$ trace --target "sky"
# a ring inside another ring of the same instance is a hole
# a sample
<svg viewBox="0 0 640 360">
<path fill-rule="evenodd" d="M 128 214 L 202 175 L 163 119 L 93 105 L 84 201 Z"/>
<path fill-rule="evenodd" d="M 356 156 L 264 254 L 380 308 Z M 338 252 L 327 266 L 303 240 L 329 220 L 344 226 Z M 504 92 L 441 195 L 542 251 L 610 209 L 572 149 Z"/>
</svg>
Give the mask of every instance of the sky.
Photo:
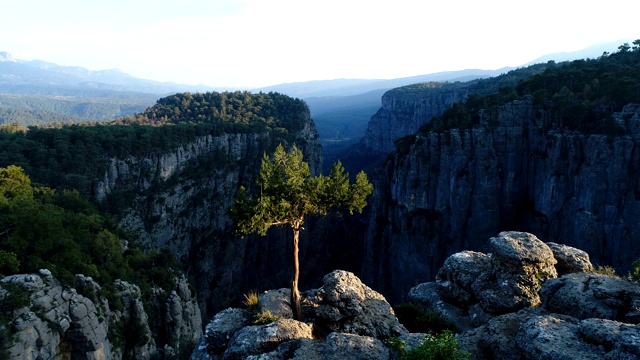
<svg viewBox="0 0 640 360">
<path fill-rule="evenodd" d="M 79 66 L 92 70 L 117 69 L 139 78 L 188 84 L 201 84 L 217 87 L 250 88 L 294 82 L 347 78 L 387 79 L 465 69 L 496 69 L 524 64 L 546 54 L 579 50 L 599 43 L 640 38 L 638 19 L 640 1 L 630 0 L 587 1 L 559 0 L 520 1 L 514 0 L 217 0 L 0 0 L 0 51 L 7 51 L 17 59 L 28 60 L 38 59 L 68 66 Z"/>
</svg>

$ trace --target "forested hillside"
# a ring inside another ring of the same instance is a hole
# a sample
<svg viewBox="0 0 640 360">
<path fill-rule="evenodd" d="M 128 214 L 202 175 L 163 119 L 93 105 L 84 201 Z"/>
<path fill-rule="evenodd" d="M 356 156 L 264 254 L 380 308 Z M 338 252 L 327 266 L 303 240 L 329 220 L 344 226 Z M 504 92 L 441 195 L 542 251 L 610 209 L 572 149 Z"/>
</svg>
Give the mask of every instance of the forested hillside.
<svg viewBox="0 0 640 360">
<path fill-rule="evenodd" d="M 43 125 L 48 126 L 53 123 L 70 123 L 105 121 L 110 120 L 130 114 L 141 112 L 154 103 L 158 97 L 150 94 L 137 94 L 137 97 L 128 98 L 108 97 L 83 97 L 59 96 L 0 94 L 0 124 L 7 123 L 17 123 L 23 125 Z"/>
<path fill-rule="evenodd" d="M 114 157 L 122 158 L 164 153 L 195 140 L 198 136 L 271 131 L 284 137 L 299 130 L 304 125 L 306 106 L 302 101 L 275 93 L 265 94 L 252 94 L 247 92 L 178 94 L 158 100 L 157 104 L 134 116 L 129 116 L 107 123 L 92 125 L 76 125 L 53 128 L 30 127 L 28 131 L 7 132 L 0 130 L 0 166 L 17 165 L 22 167 L 36 183 L 56 188 L 60 187 L 76 189 L 86 196 L 90 196 L 93 182 L 107 170 L 107 159 Z"/>
</svg>

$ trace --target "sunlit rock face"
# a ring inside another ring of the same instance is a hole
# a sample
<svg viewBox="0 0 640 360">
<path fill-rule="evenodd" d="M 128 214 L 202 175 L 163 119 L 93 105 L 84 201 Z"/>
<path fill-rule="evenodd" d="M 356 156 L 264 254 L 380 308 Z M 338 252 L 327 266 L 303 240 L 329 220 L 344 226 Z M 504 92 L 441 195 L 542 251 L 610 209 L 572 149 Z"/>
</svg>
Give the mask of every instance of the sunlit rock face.
<svg viewBox="0 0 640 360">
<path fill-rule="evenodd" d="M 555 130 L 550 115 L 533 109 L 532 98 L 525 98 L 507 103 L 493 114 L 482 113 L 480 126 L 467 130 L 456 129 L 437 133 L 418 134 L 404 152 L 392 154 L 379 172 L 374 184 L 375 192 L 370 202 L 371 218 L 365 240 L 365 255 L 362 279 L 394 301 L 400 301 L 414 284 L 432 279 L 448 255 L 463 250 L 486 251 L 492 235 L 504 230 L 519 230 L 534 233 L 545 242 L 554 242 L 577 247 L 589 253 L 596 264 L 611 264 L 625 274 L 631 263 L 640 257 L 640 245 L 636 240 L 640 234 L 640 173 L 638 165 L 640 160 L 640 105 L 627 105 L 622 112 L 614 114 L 615 122 L 626 130 L 622 136 L 591 135 Z"/>
<path fill-rule="evenodd" d="M 169 293 L 159 288 L 152 289 L 155 296 L 144 304 L 138 286 L 117 279 L 114 284 L 115 293 L 111 294 L 111 303 L 102 293 L 101 288 L 92 278 L 76 274 L 76 287 L 82 290 L 82 295 L 76 288 L 61 284 L 47 269 L 43 269 L 37 274 L 18 274 L 5 277 L 0 280 L 0 300 L 3 305 L 3 325 L 2 334 L 8 336 L 0 338 L 0 356 L 4 359 L 114 359 L 132 358 L 141 359 L 155 359 L 186 351 L 202 337 L 202 322 L 198 304 L 190 290 L 185 277 L 175 278 L 174 289 Z"/>
<path fill-rule="evenodd" d="M 143 245 L 151 247 L 168 247 L 182 263 L 189 279 L 196 288 L 203 316 L 206 320 L 211 313 L 242 299 L 242 294 L 253 290 L 286 285 L 290 278 L 291 248 L 287 229 L 278 229 L 265 238 L 252 235 L 242 239 L 232 233 L 232 224 L 228 211 L 240 186 L 253 187 L 264 155 L 271 153 L 280 142 L 290 149 L 294 144 L 304 152 L 304 160 L 309 163 L 312 176 L 321 172 L 322 153 L 314 123 L 307 111 L 304 125 L 300 130 L 285 137 L 276 136 L 272 133 L 231 133 L 218 136 L 203 136 L 170 152 L 122 159 L 110 159 L 109 169 L 94 186 L 95 197 L 103 202 L 119 203 L 118 221 L 123 229 L 134 234 Z M 304 231 L 300 249 L 303 263 L 306 256 L 316 258 L 315 254 L 328 252 L 326 243 L 304 241 L 308 235 Z M 302 268 L 301 281 L 304 285 L 309 271 L 327 271 L 307 266 Z"/>
</svg>

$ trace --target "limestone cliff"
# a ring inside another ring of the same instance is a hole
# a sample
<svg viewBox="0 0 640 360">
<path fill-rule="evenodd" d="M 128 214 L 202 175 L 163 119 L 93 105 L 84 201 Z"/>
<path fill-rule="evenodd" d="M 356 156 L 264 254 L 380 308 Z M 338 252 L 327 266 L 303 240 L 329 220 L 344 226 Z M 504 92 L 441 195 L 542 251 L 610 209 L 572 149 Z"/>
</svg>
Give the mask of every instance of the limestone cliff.
<svg viewBox="0 0 640 360">
<path fill-rule="evenodd" d="M 115 286 L 116 292 L 110 295 L 110 302 L 99 285 L 90 278 L 80 275 L 76 276 L 76 288 L 64 286 L 53 277 L 50 271 L 44 269 L 38 274 L 21 274 L 4 277 L 0 281 L 0 300 L 2 304 L 0 318 L 3 331 L 9 337 L 0 339 L 0 355 L 4 359 L 117 359 L 127 358 L 150 359 L 169 357 L 189 351 L 202 335 L 202 322 L 198 305 L 190 290 L 184 277 L 176 279 L 175 288 L 168 294 L 160 289 L 155 289 L 155 297 L 144 306 L 139 288 L 132 284 L 117 280 Z"/>
<path fill-rule="evenodd" d="M 550 65 L 546 64 L 537 64 L 524 68 L 520 68 L 501 75 L 485 79 L 480 79 L 464 82 L 433 82 L 419 83 L 396 88 L 388 91 L 382 96 L 380 109 L 370 119 L 365 135 L 353 150 L 366 153 L 370 156 L 374 154 L 383 157 L 388 153 L 395 150 L 394 143 L 397 139 L 417 132 L 421 126 L 429 122 L 434 117 L 439 116 L 454 104 L 465 100 L 470 94 L 479 95 L 491 95 L 499 92 L 503 89 L 513 87 L 519 81 L 544 71 Z"/>
<path fill-rule="evenodd" d="M 379 172 L 374 184 L 376 191 L 371 202 L 371 219 L 365 241 L 366 254 L 362 277 L 367 282 L 396 302 L 416 283 L 431 280 L 447 256 L 462 249 L 485 250 L 487 238 L 492 234 L 507 229 L 533 232 L 545 241 L 563 243 L 583 249 L 591 254 L 596 264 L 613 265 L 624 272 L 633 261 L 640 257 L 640 248 L 635 240 L 640 234 L 640 226 L 637 220 L 640 213 L 640 174 L 638 170 L 640 137 L 640 105 L 627 105 L 622 112 L 614 114 L 614 120 L 626 131 L 622 136 L 589 135 L 577 132 L 554 130 L 552 117 L 542 111 L 534 111 L 532 98 L 527 97 L 502 105 L 496 114 L 482 113 L 480 126 L 465 130 L 458 129 L 420 134 L 407 141 L 406 151 L 392 155 Z"/>
<path fill-rule="evenodd" d="M 182 263 L 190 279 L 197 289 L 204 318 L 210 312 L 241 298 L 243 293 L 265 286 L 285 285 L 289 277 L 288 267 L 280 264 L 289 264 L 289 246 L 283 231 L 266 239 L 250 237 L 241 239 L 231 233 L 231 221 L 227 213 L 240 184 L 252 188 L 264 153 L 270 153 L 280 141 L 289 147 L 295 144 L 302 150 L 313 174 L 319 174 L 321 165 L 321 151 L 315 127 L 307 111 L 305 122 L 301 130 L 285 138 L 269 133 L 234 133 L 201 137 L 170 152 L 143 157 L 111 158 L 108 170 L 93 187 L 96 198 L 119 209 L 116 214 L 123 229 L 136 233 L 143 244 L 152 247 L 168 247 Z M 301 248 L 303 257 L 307 248 Z"/>
<path fill-rule="evenodd" d="M 416 132 L 426 122 L 433 117 L 440 115 L 454 103 L 462 101 L 466 98 L 470 90 L 468 86 L 456 85 L 444 83 L 427 83 L 412 86 L 421 86 L 421 91 L 417 94 L 407 94 L 407 89 L 412 87 L 394 89 L 387 92 L 382 96 L 380 109 L 370 119 L 365 135 L 359 143 L 370 151 L 384 155 L 394 150 L 394 141 L 399 138 Z"/>
</svg>

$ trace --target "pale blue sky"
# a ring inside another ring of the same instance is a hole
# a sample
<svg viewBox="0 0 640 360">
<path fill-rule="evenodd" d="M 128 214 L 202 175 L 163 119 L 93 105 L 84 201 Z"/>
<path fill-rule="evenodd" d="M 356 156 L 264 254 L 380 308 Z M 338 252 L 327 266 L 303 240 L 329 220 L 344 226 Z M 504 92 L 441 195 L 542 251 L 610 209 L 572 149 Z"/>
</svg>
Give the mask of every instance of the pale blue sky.
<svg viewBox="0 0 640 360">
<path fill-rule="evenodd" d="M 519 1 L 513 0 L 450 0 L 446 1 L 408 0 L 184 0 L 177 1 L 156 0 L 0 0 L 0 51 L 7 51 L 17 58 L 27 60 L 36 59 L 94 70 L 117 68 L 133 76 L 161 81 L 217 86 L 254 87 L 301 81 L 344 78 L 393 78 L 471 68 L 492 69 L 523 64 L 545 54 L 578 50 L 598 43 L 640 38 L 638 22 L 640 2 L 628 0 L 588 1 L 556 0 Z"/>
</svg>

